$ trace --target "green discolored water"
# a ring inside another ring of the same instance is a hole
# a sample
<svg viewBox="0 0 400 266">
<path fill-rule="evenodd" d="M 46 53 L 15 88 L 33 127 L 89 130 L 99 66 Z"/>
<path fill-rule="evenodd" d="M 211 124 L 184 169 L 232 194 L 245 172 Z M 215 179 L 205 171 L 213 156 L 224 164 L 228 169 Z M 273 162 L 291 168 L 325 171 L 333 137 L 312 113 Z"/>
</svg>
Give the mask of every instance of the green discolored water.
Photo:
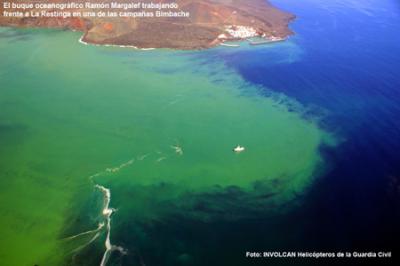
<svg viewBox="0 0 400 266">
<path fill-rule="evenodd" d="M 105 251 L 106 225 L 95 231 L 99 223 L 107 224 L 106 215 L 102 215 L 104 193 L 94 185 L 98 184 L 111 191 L 111 207 L 116 208 L 111 220 L 111 243 L 124 247 L 125 255 L 116 250 L 106 257 L 109 265 L 135 265 L 145 258 L 139 254 L 141 249 L 152 251 L 157 235 L 146 235 L 145 228 L 163 224 L 176 225 L 183 220 L 206 224 L 218 221 L 237 221 L 262 213 L 280 210 L 305 190 L 322 164 L 318 150 L 328 137 L 314 122 L 303 118 L 301 106 L 294 112 L 288 110 L 289 100 L 284 97 L 265 97 L 260 95 L 257 87 L 247 83 L 223 64 L 207 59 L 208 52 L 139 51 L 128 49 L 87 46 L 78 43 L 79 34 L 67 32 L 43 30 L 12 30 L 2 28 L 0 32 L 0 199 L 2 236 L 0 240 L 0 261 L 6 265 L 60 265 L 64 264 L 99 265 Z M 164 265 L 194 263 L 197 256 L 181 247 L 177 254 L 153 254 L 170 261 Z M 237 145 L 244 145 L 247 151 L 238 154 L 231 151 Z M 86 234 L 71 237 L 89 230 Z"/>
</svg>

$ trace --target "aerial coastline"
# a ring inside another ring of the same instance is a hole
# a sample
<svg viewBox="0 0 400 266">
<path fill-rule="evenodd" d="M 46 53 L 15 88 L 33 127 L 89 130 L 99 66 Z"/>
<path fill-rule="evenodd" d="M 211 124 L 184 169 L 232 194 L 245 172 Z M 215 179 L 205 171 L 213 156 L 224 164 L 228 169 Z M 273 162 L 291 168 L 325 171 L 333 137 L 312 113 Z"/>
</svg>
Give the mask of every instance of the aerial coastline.
<svg viewBox="0 0 400 266">
<path fill-rule="evenodd" d="M 92 0 L 88 2 L 77 0 L 73 5 L 60 8 L 61 12 L 53 16 L 23 17 L 6 16 L 8 11 L 1 5 L 0 10 L 0 26 L 4 26 L 28 28 L 62 28 L 84 32 L 80 42 L 87 44 L 108 45 L 143 49 L 168 48 L 185 50 L 190 49 L 205 49 L 217 46 L 228 41 L 240 41 L 255 37 L 261 38 L 266 42 L 272 42 L 284 40 L 293 33 L 287 26 L 296 16 L 273 7 L 268 1 L 260 0 L 232 0 L 228 1 L 222 0 L 180 0 L 169 2 L 157 3 L 173 9 L 158 9 L 154 6 L 155 13 L 147 12 L 149 6 L 154 3 L 149 0 L 141 1 L 142 5 L 146 5 L 145 9 L 130 6 L 137 3 L 126 1 L 115 3 L 110 0 Z M 84 12 L 95 11 L 100 8 L 99 4 L 113 7 L 117 17 L 69 17 L 67 12 Z M 38 10 L 35 5 L 24 6 L 23 10 L 27 12 L 59 12 L 54 9 Z M 52 0 L 51 3 L 62 4 L 59 0 Z M 35 4 L 41 1 L 34 1 Z M 91 4 L 88 9 L 87 4 Z"/>
</svg>

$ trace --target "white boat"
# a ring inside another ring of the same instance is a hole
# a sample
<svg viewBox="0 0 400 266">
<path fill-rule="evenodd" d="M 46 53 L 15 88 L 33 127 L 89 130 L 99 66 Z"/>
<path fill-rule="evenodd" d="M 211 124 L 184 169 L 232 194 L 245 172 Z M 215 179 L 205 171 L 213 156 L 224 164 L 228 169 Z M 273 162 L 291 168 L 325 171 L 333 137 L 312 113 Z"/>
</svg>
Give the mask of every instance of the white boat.
<svg viewBox="0 0 400 266">
<path fill-rule="evenodd" d="M 241 152 L 245 151 L 245 147 L 239 145 L 237 146 L 232 150 L 237 153 L 241 153 Z"/>
</svg>

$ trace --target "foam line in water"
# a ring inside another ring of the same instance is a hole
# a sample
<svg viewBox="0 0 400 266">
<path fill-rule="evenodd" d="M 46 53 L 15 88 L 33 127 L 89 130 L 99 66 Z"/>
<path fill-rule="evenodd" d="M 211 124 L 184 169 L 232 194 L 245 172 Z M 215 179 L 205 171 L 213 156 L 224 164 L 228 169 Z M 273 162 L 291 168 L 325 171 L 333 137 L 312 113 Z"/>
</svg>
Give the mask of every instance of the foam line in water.
<svg viewBox="0 0 400 266">
<path fill-rule="evenodd" d="M 175 150 L 175 152 L 179 155 L 183 155 L 183 148 L 181 146 L 177 145 L 174 145 L 170 147 Z"/>
<path fill-rule="evenodd" d="M 74 253 L 78 252 L 89 245 L 93 242 L 99 237 L 100 234 L 101 233 L 97 232 L 94 237 L 87 242 L 87 243 L 80 246 L 72 251 L 72 253 Z"/>
<path fill-rule="evenodd" d="M 79 247 L 73 251 L 74 253 L 79 251 L 90 244 L 97 239 L 100 233 L 98 232 L 106 225 L 106 233 L 107 231 L 106 239 L 104 244 L 106 249 L 104 253 L 101 261 L 100 266 L 105 266 L 107 262 L 112 251 L 117 250 L 123 255 L 127 253 L 127 252 L 123 247 L 112 244 L 110 239 L 111 231 L 111 216 L 116 209 L 110 208 L 111 194 L 110 189 L 95 183 L 93 179 L 108 173 L 115 173 L 124 168 L 131 165 L 135 162 L 135 159 L 130 159 L 130 160 L 117 166 L 118 167 L 107 168 L 104 170 L 89 176 L 89 180 L 93 183 L 95 187 L 101 191 L 103 195 L 103 205 L 102 214 L 105 218 L 105 223 L 100 223 L 97 229 L 81 233 L 67 238 L 68 239 L 72 239 L 88 234 L 97 232 L 97 234 L 87 243 Z M 150 153 L 138 156 L 137 160 L 144 160 Z"/>
<path fill-rule="evenodd" d="M 95 233 L 99 231 L 104 227 L 104 223 L 99 223 L 98 226 L 98 228 L 84 232 L 80 233 L 79 234 L 64 238 L 66 239 L 64 240 L 69 240 L 74 239 L 78 237 L 93 233 Z"/>
<path fill-rule="evenodd" d="M 135 159 L 132 159 L 116 167 L 111 168 L 107 168 L 105 171 L 110 173 L 114 173 L 119 171 L 124 168 L 134 163 Z"/>
<path fill-rule="evenodd" d="M 161 157 L 157 159 L 156 162 L 158 163 L 168 158 L 164 157 Z"/>
<path fill-rule="evenodd" d="M 104 171 L 101 171 L 90 176 L 89 175 L 89 180 L 93 181 L 94 178 L 98 177 L 107 173 L 115 173 L 126 167 L 130 166 L 131 165 L 135 162 L 135 158 L 126 161 L 126 162 L 119 165 L 120 166 L 106 168 Z M 148 154 L 147 154 L 140 157 L 139 156 L 139 160 L 143 160 L 144 158 L 148 156 Z"/>
<path fill-rule="evenodd" d="M 141 161 L 143 160 L 151 154 L 149 153 L 142 155 L 138 157 L 138 160 Z"/>
<path fill-rule="evenodd" d="M 110 240 L 111 230 L 111 216 L 115 209 L 111 208 L 110 209 L 111 194 L 110 190 L 107 188 L 103 186 L 96 184 L 96 188 L 97 188 L 103 193 L 104 199 L 104 206 L 102 212 L 105 217 L 106 221 L 106 226 L 107 234 L 105 242 L 105 245 L 106 249 L 104 253 L 101 261 L 100 266 L 105 266 L 108 260 L 109 256 L 113 250 L 117 250 L 123 254 L 126 254 L 126 250 L 119 246 L 112 245 Z"/>
</svg>

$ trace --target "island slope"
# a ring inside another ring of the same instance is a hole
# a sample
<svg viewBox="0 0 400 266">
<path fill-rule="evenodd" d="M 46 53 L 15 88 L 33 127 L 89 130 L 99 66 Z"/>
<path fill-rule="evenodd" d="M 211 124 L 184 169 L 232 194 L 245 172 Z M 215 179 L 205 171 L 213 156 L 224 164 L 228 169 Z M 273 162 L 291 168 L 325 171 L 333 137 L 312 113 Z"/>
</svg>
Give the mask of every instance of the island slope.
<svg viewBox="0 0 400 266">
<path fill-rule="evenodd" d="M 139 18 L 129 17 L 101 18 L 97 17 L 89 18 L 73 18 L 47 17 L 35 18 L 29 17 L 23 18 L 7 17 L 3 16 L 4 7 L 0 6 L 0 26 L 27 27 L 62 28 L 83 31 L 82 41 L 93 44 L 131 46 L 142 48 L 204 49 L 206 49 L 230 40 L 244 39 L 257 36 L 271 40 L 283 40 L 293 33 L 287 26 L 295 16 L 274 7 L 266 0 L 189 0 L 161 1 L 143 0 L 144 3 L 157 2 L 169 3 L 174 2 L 179 5 L 179 11 L 188 12 L 190 17 L 167 17 Z M 108 2 L 129 3 L 133 1 L 97 0 L 89 0 L 93 3 Z M 30 2 L 45 2 L 49 3 L 66 2 L 63 0 L 52 0 L 48 1 L 34 0 Z M 89 11 L 85 8 L 77 10 L 70 9 L 69 11 Z M 86 0 L 75 0 L 74 2 L 89 2 Z M 14 2 L 26 2 L 18 0 Z"/>
</svg>

